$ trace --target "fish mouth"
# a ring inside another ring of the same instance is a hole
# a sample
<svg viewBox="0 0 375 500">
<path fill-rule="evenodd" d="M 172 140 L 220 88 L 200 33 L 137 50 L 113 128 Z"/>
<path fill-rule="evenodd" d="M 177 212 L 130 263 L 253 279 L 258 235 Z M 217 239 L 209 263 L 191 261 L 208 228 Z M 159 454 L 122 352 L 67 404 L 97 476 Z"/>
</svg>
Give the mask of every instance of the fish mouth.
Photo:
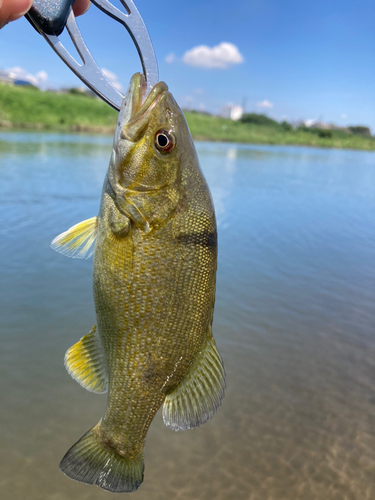
<svg viewBox="0 0 375 500">
<path fill-rule="evenodd" d="M 143 102 L 143 98 L 146 90 L 146 81 L 144 75 L 140 73 L 136 73 L 132 78 L 129 86 L 127 104 L 129 107 L 128 111 L 127 122 L 122 129 L 121 137 L 132 142 L 137 142 L 142 136 L 143 132 L 147 125 L 152 111 L 165 93 L 168 92 L 168 86 L 163 82 L 158 82 L 152 89 Z"/>
</svg>

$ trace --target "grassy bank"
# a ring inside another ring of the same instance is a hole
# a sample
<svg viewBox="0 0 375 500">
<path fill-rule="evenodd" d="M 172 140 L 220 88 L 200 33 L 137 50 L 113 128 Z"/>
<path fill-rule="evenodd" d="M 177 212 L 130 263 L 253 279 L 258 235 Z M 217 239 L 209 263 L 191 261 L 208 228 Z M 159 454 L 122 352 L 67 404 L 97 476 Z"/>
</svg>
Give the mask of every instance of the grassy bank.
<svg viewBox="0 0 375 500">
<path fill-rule="evenodd" d="M 85 95 L 67 94 L 58 94 L 50 92 L 42 92 L 37 89 L 29 87 L 15 87 L 0 85 L 0 124 L 17 128 L 31 128 L 61 130 L 91 130 L 100 132 L 113 131 L 116 124 L 117 112 L 103 102 Z"/>
<path fill-rule="evenodd" d="M 0 127 L 60 130 L 65 131 L 85 131 L 112 134 L 116 124 L 117 112 L 101 101 L 85 95 L 73 94 L 58 94 L 50 92 L 42 92 L 33 88 L 0 85 Z M 263 144 L 300 145 L 371 150 L 375 150 L 375 137 L 365 137 L 341 131 L 331 131 L 326 135 L 321 131 L 309 129 L 289 129 L 271 120 L 267 123 L 263 124 L 236 122 L 228 119 L 200 114 L 186 111 L 185 115 L 194 139 L 203 140 Z"/>
<path fill-rule="evenodd" d="M 227 119 L 194 113 L 187 112 L 185 115 L 193 135 L 195 139 L 260 144 L 297 145 L 303 145 L 319 147 L 328 147 L 354 149 L 375 150 L 375 137 L 364 137 L 339 131 L 330 131 L 329 135 L 324 137 L 319 136 L 320 130 L 298 128 L 300 129 L 285 130 L 280 124 L 274 125 L 260 125 L 249 123 L 236 122 Z"/>
</svg>

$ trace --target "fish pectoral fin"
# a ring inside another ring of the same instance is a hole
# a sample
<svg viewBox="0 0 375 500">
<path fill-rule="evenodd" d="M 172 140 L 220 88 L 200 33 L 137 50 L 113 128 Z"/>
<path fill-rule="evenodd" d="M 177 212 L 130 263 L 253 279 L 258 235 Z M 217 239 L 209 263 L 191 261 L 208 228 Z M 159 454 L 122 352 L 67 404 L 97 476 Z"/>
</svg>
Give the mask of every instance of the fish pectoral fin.
<svg viewBox="0 0 375 500">
<path fill-rule="evenodd" d="M 104 355 L 100 340 L 96 331 L 95 325 L 88 334 L 81 338 L 81 340 L 68 349 L 65 355 L 64 363 L 69 374 L 83 387 L 92 392 L 99 393 L 103 393 L 107 392 L 108 384 L 108 380 L 104 362 Z"/>
<path fill-rule="evenodd" d="M 71 227 L 71 228 L 57 236 L 51 243 L 51 248 L 60 253 L 66 256 L 73 258 L 87 259 L 94 254 L 94 247 L 90 253 L 89 251 L 95 241 L 97 235 L 98 221 L 98 217 L 93 217 L 77 224 Z"/>
<path fill-rule="evenodd" d="M 165 424 L 172 429 L 176 431 L 189 429 L 197 427 L 205 423 L 213 417 L 222 402 L 226 385 L 225 380 L 225 372 L 221 357 L 217 350 L 213 337 L 209 335 L 205 346 L 198 355 L 190 367 L 188 372 L 175 389 L 166 396 L 163 407 L 163 419 Z"/>
</svg>

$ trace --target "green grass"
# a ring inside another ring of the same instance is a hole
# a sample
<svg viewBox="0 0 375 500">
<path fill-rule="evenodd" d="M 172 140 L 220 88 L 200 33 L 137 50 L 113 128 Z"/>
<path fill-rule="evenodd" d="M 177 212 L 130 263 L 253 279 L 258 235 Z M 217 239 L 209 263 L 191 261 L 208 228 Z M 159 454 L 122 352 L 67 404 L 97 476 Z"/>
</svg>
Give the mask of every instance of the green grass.
<svg viewBox="0 0 375 500">
<path fill-rule="evenodd" d="M 117 118 L 117 112 L 100 100 L 83 95 L 75 94 L 58 94 L 50 92 L 44 92 L 28 87 L 13 87 L 0 85 L 0 126 L 4 127 L 45 129 L 75 131 L 89 131 L 103 133 L 113 133 Z M 375 138 L 358 135 L 341 131 L 322 131 L 303 128 L 288 130 L 290 127 L 268 119 L 261 119 L 261 115 L 248 115 L 248 122 L 234 122 L 228 119 L 201 114 L 194 112 L 186 112 L 185 115 L 194 139 L 201 140 L 262 144 L 299 145 L 371 150 L 375 150 Z"/>
<path fill-rule="evenodd" d="M 375 138 L 362 136 L 333 130 L 331 137 L 320 137 L 321 130 L 300 128 L 287 131 L 281 124 L 273 125 L 259 125 L 251 123 L 234 122 L 232 120 L 195 113 L 186 112 L 185 115 L 193 135 L 195 139 L 260 144 L 299 145 L 303 145 L 319 147 L 327 147 L 356 149 L 375 150 Z"/>
<path fill-rule="evenodd" d="M 37 124 L 36 128 L 69 130 L 91 128 L 115 128 L 117 117 L 117 112 L 100 100 L 83 95 L 69 94 L 58 94 L 50 92 L 42 92 L 36 89 L 28 87 L 15 87 L 0 85 L 0 120 L 11 123 L 14 127 L 31 127 Z"/>
</svg>

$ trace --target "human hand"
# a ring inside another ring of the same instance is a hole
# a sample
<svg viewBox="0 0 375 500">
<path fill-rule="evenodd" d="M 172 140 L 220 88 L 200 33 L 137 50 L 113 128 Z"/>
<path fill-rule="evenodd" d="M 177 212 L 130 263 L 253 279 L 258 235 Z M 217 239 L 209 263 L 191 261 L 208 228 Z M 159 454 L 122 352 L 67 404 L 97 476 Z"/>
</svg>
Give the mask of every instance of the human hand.
<svg viewBox="0 0 375 500">
<path fill-rule="evenodd" d="M 0 28 L 1 28 L 8 23 L 17 19 L 21 17 L 28 12 L 34 0 L 0 0 Z M 75 0 L 73 7 L 74 14 L 77 16 L 84 14 L 88 9 L 90 5 L 89 0 Z"/>
</svg>

